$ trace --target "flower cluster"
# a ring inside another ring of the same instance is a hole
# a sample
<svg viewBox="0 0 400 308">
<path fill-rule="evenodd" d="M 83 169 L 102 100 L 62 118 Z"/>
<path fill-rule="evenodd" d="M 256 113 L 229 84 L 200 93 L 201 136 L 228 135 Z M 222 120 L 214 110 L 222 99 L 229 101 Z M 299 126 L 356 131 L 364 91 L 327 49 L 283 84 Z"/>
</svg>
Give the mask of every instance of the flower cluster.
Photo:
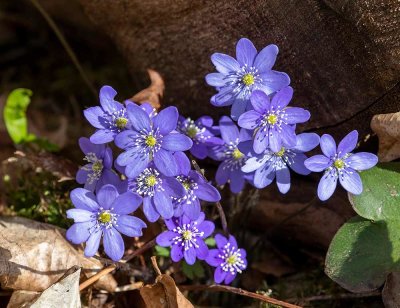
<svg viewBox="0 0 400 308">
<path fill-rule="evenodd" d="M 201 201 L 216 202 L 221 199 L 220 193 L 198 172 L 191 169 L 191 163 L 184 151 L 188 151 L 197 158 L 206 158 L 211 147 L 225 146 L 226 139 L 219 138 L 220 128 L 213 125 L 213 120 L 209 117 L 205 116 L 195 121 L 179 116 L 177 107 L 168 107 L 157 113 L 149 104 L 138 105 L 129 100 L 122 103 L 115 100 L 116 91 L 107 85 L 100 89 L 100 106 L 88 108 L 84 112 L 85 118 L 97 129 L 90 138 L 79 138 L 79 144 L 84 156 L 84 164 L 79 170 L 76 177 L 77 182 L 85 187 L 74 189 L 71 193 L 71 199 L 75 208 L 67 211 L 67 216 L 76 222 L 68 229 L 66 236 L 74 244 L 86 243 L 85 256 L 90 257 L 96 254 L 102 239 L 105 253 L 115 262 L 122 258 L 125 250 L 122 234 L 132 237 L 140 236 L 147 223 L 132 215 L 142 204 L 142 211 L 148 222 L 152 223 L 162 218 L 169 231 L 161 233 L 156 240 L 159 245 L 171 247 L 171 258 L 176 262 L 184 258 L 188 264 L 193 264 L 196 259 L 206 260 L 209 250 L 204 240 L 214 232 L 215 227 L 213 222 L 205 220 L 205 215 L 201 208 Z M 114 143 L 120 150 L 114 163 L 110 142 Z"/>
<path fill-rule="evenodd" d="M 307 175 L 313 172 L 325 171 L 318 187 L 318 196 L 323 202 L 331 197 L 336 187 L 337 179 L 346 190 L 354 194 L 361 194 L 362 184 L 358 172 L 373 167 L 378 161 L 376 155 L 368 153 L 349 153 L 356 148 L 358 136 L 357 130 L 352 132 L 344 138 L 337 148 L 334 139 L 329 135 L 324 135 L 320 138 L 316 133 L 305 133 L 296 135 L 296 125 L 307 122 L 310 118 L 310 113 L 303 108 L 289 106 L 293 96 L 293 89 L 289 86 L 290 80 L 286 74 L 271 70 L 279 49 L 274 45 L 268 45 L 259 53 L 248 39 L 242 38 L 236 45 L 236 59 L 224 54 L 213 54 L 211 59 L 218 72 L 206 75 L 207 84 L 215 87 L 218 93 L 211 98 L 211 103 L 216 106 L 225 106 L 232 105 L 231 118 L 236 121 L 241 129 L 240 134 L 233 121 L 226 117 L 220 119 L 225 123 L 229 123 L 230 133 L 224 133 L 223 125 L 220 121 L 220 130 L 226 145 L 211 147 L 209 157 L 221 162 L 216 175 L 216 182 L 221 185 L 229 181 L 233 193 L 241 191 L 246 179 L 257 188 L 263 188 L 271 184 L 275 179 L 280 192 L 284 194 L 290 190 L 290 170 L 301 175 Z M 308 158 L 304 153 L 312 150 L 320 144 L 323 154 Z M 248 135 L 247 139 L 241 135 Z"/>
<path fill-rule="evenodd" d="M 84 254 L 89 257 L 95 255 L 102 239 L 105 253 L 115 262 L 122 258 L 125 250 L 122 234 L 132 237 L 141 236 L 146 223 L 132 214 L 140 208 L 149 224 L 162 219 L 167 230 L 159 234 L 156 239 L 157 245 L 170 248 L 171 258 L 175 263 L 183 259 L 191 266 L 198 260 L 203 260 L 215 268 L 214 281 L 228 284 L 247 267 L 246 251 L 240 248 L 232 235 L 215 234 L 216 249 L 209 249 L 205 240 L 213 234 L 215 227 L 213 222 L 206 220 L 206 216 L 201 207 L 201 202 L 218 202 L 221 198 L 219 191 L 199 172 L 191 169 L 191 164 L 186 152 L 198 159 L 210 158 L 219 162 L 215 182 L 221 186 L 228 183 L 233 194 L 241 192 L 247 182 L 260 189 L 270 185 L 275 179 L 279 191 L 284 194 L 289 191 L 291 184 L 291 171 L 301 175 L 308 175 L 312 172 L 324 172 L 317 189 L 318 197 L 323 201 L 332 197 L 338 181 L 346 190 L 354 194 L 362 193 L 362 184 L 358 172 L 371 168 L 377 163 L 377 157 L 373 154 L 363 152 L 353 154 L 358 138 L 358 131 L 352 131 L 337 145 L 330 135 L 319 136 L 314 133 L 296 133 L 297 126 L 310 120 L 310 112 L 300 107 L 292 106 L 293 90 L 289 85 L 291 80 L 286 73 L 272 70 L 278 53 L 278 46 L 268 45 L 258 53 L 251 41 L 244 38 L 239 40 L 236 47 L 236 58 L 220 53 L 213 54 L 211 60 L 218 72 L 206 75 L 206 82 L 218 91 L 210 100 L 214 106 L 232 106 L 231 117 L 222 116 L 215 126 L 212 117 L 203 116 L 196 120 L 179 115 L 177 108 L 172 106 L 158 112 L 147 103 L 140 105 L 128 100 L 122 103 L 115 100 L 117 92 L 108 85 L 100 89 L 100 106 L 90 107 L 84 111 L 85 117 L 96 130 L 89 138 L 80 138 L 79 143 L 85 162 L 76 175 L 77 182 L 85 186 L 71 191 L 71 200 L 76 208 L 67 211 L 67 216 L 75 221 L 65 235 L 74 244 L 86 243 Z M 308 158 L 305 153 L 315 149 L 319 144 L 323 154 Z M 119 151 L 114 162 L 110 143 L 114 143 Z"/>
</svg>

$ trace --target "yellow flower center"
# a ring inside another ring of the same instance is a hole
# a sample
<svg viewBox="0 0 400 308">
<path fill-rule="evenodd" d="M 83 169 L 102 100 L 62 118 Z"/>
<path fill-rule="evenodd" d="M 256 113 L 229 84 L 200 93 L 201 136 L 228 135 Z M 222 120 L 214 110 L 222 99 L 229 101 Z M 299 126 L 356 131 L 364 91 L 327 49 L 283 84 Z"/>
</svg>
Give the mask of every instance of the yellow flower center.
<svg viewBox="0 0 400 308">
<path fill-rule="evenodd" d="M 278 119 L 277 115 L 273 114 L 267 116 L 267 120 L 268 124 L 273 125 L 277 123 Z"/>
<path fill-rule="evenodd" d="M 187 130 L 187 134 L 190 138 L 194 138 L 197 134 L 197 128 L 195 127 L 189 127 Z"/>
<path fill-rule="evenodd" d="M 285 148 L 283 146 L 280 151 L 275 153 L 277 156 L 282 157 L 283 156 L 285 152 Z"/>
<path fill-rule="evenodd" d="M 237 160 L 238 159 L 242 158 L 244 155 L 242 152 L 240 152 L 237 148 L 233 151 L 232 156 L 233 158 Z"/>
<path fill-rule="evenodd" d="M 98 219 L 101 223 L 107 223 L 111 221 L 111 215 L 109 211 L 104 211 L 99 214 Z"/>
<path fill-rule="evenodd" d="M 152 175 L 151 175 L 147 177 L 145 181 L 147 186 L 152 186 L 156 185 L 157 181 L 157 180 L 156 176 Z"/>
<path fill-rule="evenodd" d="M 185 189 L 185 190 L 189 190 L 191 187 L 191 183 L 188 181 L 184 181 L 182 184 Z"/>
<path fill-rule="evenodd" d="M 229 256 L 226 260 L 227 263 L 231 265 L 234 265 L 237 261 L 237 257 L 234 255 L 230 255 L 232 256 Z"/>
<path fill-rule="evenodd" d="M 345 164 L 343 160 L 339 159 L 336 159 L 334 163 L 334 165 L 337 169 L 341 169 L 344 168 Z"/>
<path fill-rule="evenodd" d="M 248 73 L 249 74 L 245 74 L 242 78 L 243 83 L 247 86 L 249 86 L 253 84 L 254 84 L 254 76 L 252 74 Z"/>
<path fill-rule="evenodd" d="M 157 141 L 155 137 L 151 135 L 149 135 L 148 137 L 147 135 L 145 142 L 147 146 L 152 147 L 156 145 Z"/>
<path fill-rule="evenodd" d="M 96 173 L 101 172 L 103 168 L 103 166 L 102 161 L 99 160 L 95 162 L 92 165 L 92 170 Z"/>
<path fill-rule="evenodd" d="M 192 238 L 192 232 L 188 230 L 187 230 L 183 232 L 182 235 L 183 239 L 186 240 L 191 240 Z"/>
<path fill-rule="evenodd" d="M 128 119 L 123 117 L 120 117 L 115 120 L 115 125 L 120 129 L 121 129 L 125 128 L 128 122 Z"/>
</svg>

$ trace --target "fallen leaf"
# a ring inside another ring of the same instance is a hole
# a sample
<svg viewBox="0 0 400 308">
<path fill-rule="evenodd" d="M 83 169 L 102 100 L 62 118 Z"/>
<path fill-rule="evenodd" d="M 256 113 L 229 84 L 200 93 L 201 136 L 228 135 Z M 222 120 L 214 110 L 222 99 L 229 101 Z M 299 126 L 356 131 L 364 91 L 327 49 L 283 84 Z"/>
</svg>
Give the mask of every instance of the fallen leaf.
<svg viewBox="0 0 400 308">
<path fill-rule="evenodd" d="M 400 158 L 400 112 L 396 112 L 398 113 L 382 114 L 376 115 L 372 118 L 371 123 L 371 127 L 374 132 L 378 135 L 379 141 L 379 148 L 378 157 L 381 162 L 388 162 Z"/>
<path fill-rule="evenodd" d="M 160 100 L 163 96 L 165 85 L 163 80 L 160 74 L 152 69 L 147 69 L 151 81 L 151 85 L 147 88 L 134 95 L 130 100 L 131 100 L 137 103 L 143 103 L 147 102 L 151 104 L 154 108 L 158 110 L 161 106 Z"/>
<path fill-rule="evenodd" d="M 72 307 L 77 308 L 81 307 L 79 287 L 79 281 L 81 269 L 75 266 L 70 269 L 55 283 L 47 289 L 25 302 L 21 302 L 21 292 L 16 297 L 12 296 L 7 308 L 15 307 L 28 308 L 40 308 L 42 307 L 53 308 Z M 26 295 L 25 298 L 29 298 Z"/>
<path fill-rule="evenodd" d="M 93 258 L 85 258 L 80 246 L 71 245 L 65 238 L 65 230 L 48 224 L 38 222 L 20 217 L 0 217 L 0 282 L 3 288 L 18 290 L 33 291 L 41 292 L 49 287 L 62 277 L 67 270 L 75 265 L 82 267 L 82 272 L 88 277 L 94 275 L 103 267 L 100 261 Z M 101 278 L 94 286 L 98 288 L 113 292 L 118 284 L 110 274 Z"/>
<path fill-rule="evenodd" d="M 193 308 L 194 306 L 184 296 L 179 290 L 176 286 L 173 278 L 165 274 L 161 274 L 156 279 L 156 283 L 152 285 L 146 285 L 140 289 L 140 293 L 147 307 L 158 308 L 162 308 L 166 307 L 171 308 Z"/>
<path fill-rule="evenodd" d="M 23 305 L 30 302 L 36 298 L 40 295 L 40 292 L 28 291 L 18 290 L 13 292 L 11 297 L 7 306 L 7 308 L 23 308 L 27 307 Z"/>
<path fill-rule="evenodd" d="M 396 308 L 400 307 L 400 273 L 398 272 L 395 272 L 391 273 L 387 276 L 385 285 L 382 292 L 382 297 L 384 304 L 385 308 Z"/>
</svg>

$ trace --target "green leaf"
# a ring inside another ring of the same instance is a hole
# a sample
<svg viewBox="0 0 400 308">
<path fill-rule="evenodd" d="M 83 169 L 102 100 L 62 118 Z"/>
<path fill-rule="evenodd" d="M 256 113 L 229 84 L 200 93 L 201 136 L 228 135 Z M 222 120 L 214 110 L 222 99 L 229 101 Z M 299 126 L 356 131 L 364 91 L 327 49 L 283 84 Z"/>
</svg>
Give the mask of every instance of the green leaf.
<svg viewBox="0 0 400 308">
<path fill-rule="evenodd" d="M 398 264 L 400 253 L 399 236 L 400 222 L 392 223 L 388 224 L 384 221 L 376 222 L 372 222 L 361 217 L 354 217 L 344 224 L 336 234 L 330 245 L 326 258 L 325 271 L 328 276 L 343 287 L 353 292 L 365 292 L 373 290 L 380 287 L 384 282 L 387 275 L 391 272 L 400 269 Z M 391 235 L 397 238 L 396 244 L 392 244 L 390 239 Z"/>
<path fill-rule="evenodd" d="M 351 202 L 355 211 L 361 216 L 368 219 L 376 221 L 383 220 L 400 219 L 400 163 L 381 163 L 375 167 L 360 174 L 363 184 L 363 193 L 357 196 L 353 195 L 349 195 L 350 202 Z"/>
<path fill-rule="evenodd" d="M 6 127 L 8 132 L 14 143 L 18 144 L 27 141 L 31 141 L 35 139 L 34 135 L 28 133 L 28 122 L 26 116 L 26 112 L 27 108 L 30 103 L 30 96 L 32 96 L 32 91 L 28 89 L 19 88 L 12 91 L 9 95 L 7 99 L 3 114 Z"/>
<path fill-rule="evenodd" d="M 198 278 L 203 278 L 205 275 L 204 269 L 200 262 L 196 262 L 192 265 L 187 264 L 185 261 L 182 264 L 182 270 L 185 275 L 190 279 L 192 280 L 197 277 Z"/>
<path fill-rule="evenodd" d="M 206 239 L 205 240 L 206 245 L 210 247 L 214 247 L 216 246 L 216 242 L 214 238 L 212 237 L 210 237 Z"/>
<path fill-rule="evenodd" d="M 387 275 L 392 272 L 400 270 L 400 163 L 386 163 L 361 173 L 364 189 L 363 193 L 358 196 L 350 195 L 349 198 L 355 210 L 361 217 L 356 217 L 351 219 L 341 227 L 332 240 L 326 258 L 325 271 L 328 276 L 343 287 L 354 292 L 365 292 L 379 288 L 385 281 Z"/>
<path fill-rule="evenodd" d="M 157 256 L 168 257 L 170 256 L 170 250 L 168 248 L 159 246 L 160 245 L 156 245 L 155 248 L 155 253 Z"/>
</svg>

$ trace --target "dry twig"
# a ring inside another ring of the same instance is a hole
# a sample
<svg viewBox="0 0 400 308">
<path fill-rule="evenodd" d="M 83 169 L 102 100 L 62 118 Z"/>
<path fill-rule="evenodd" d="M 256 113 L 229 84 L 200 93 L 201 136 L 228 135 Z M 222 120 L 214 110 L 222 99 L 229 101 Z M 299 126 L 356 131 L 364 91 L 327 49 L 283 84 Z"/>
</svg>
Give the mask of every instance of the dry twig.
<svg viewBox="0 0 400 308">
<path fill-rule="evenodd" d="M 184 292 L 184 290 L 191 291 L 206 291 L 225 292 L 232 293 L 252 298 L 265 302 L 287 308 L 300 308 L 302 307 L 282 301 L 263 295 L 252 292 L 247 291 L 242 289 L 229 286 L 219 285 L 181 285 L 177 287 Z"/>
</svg>

